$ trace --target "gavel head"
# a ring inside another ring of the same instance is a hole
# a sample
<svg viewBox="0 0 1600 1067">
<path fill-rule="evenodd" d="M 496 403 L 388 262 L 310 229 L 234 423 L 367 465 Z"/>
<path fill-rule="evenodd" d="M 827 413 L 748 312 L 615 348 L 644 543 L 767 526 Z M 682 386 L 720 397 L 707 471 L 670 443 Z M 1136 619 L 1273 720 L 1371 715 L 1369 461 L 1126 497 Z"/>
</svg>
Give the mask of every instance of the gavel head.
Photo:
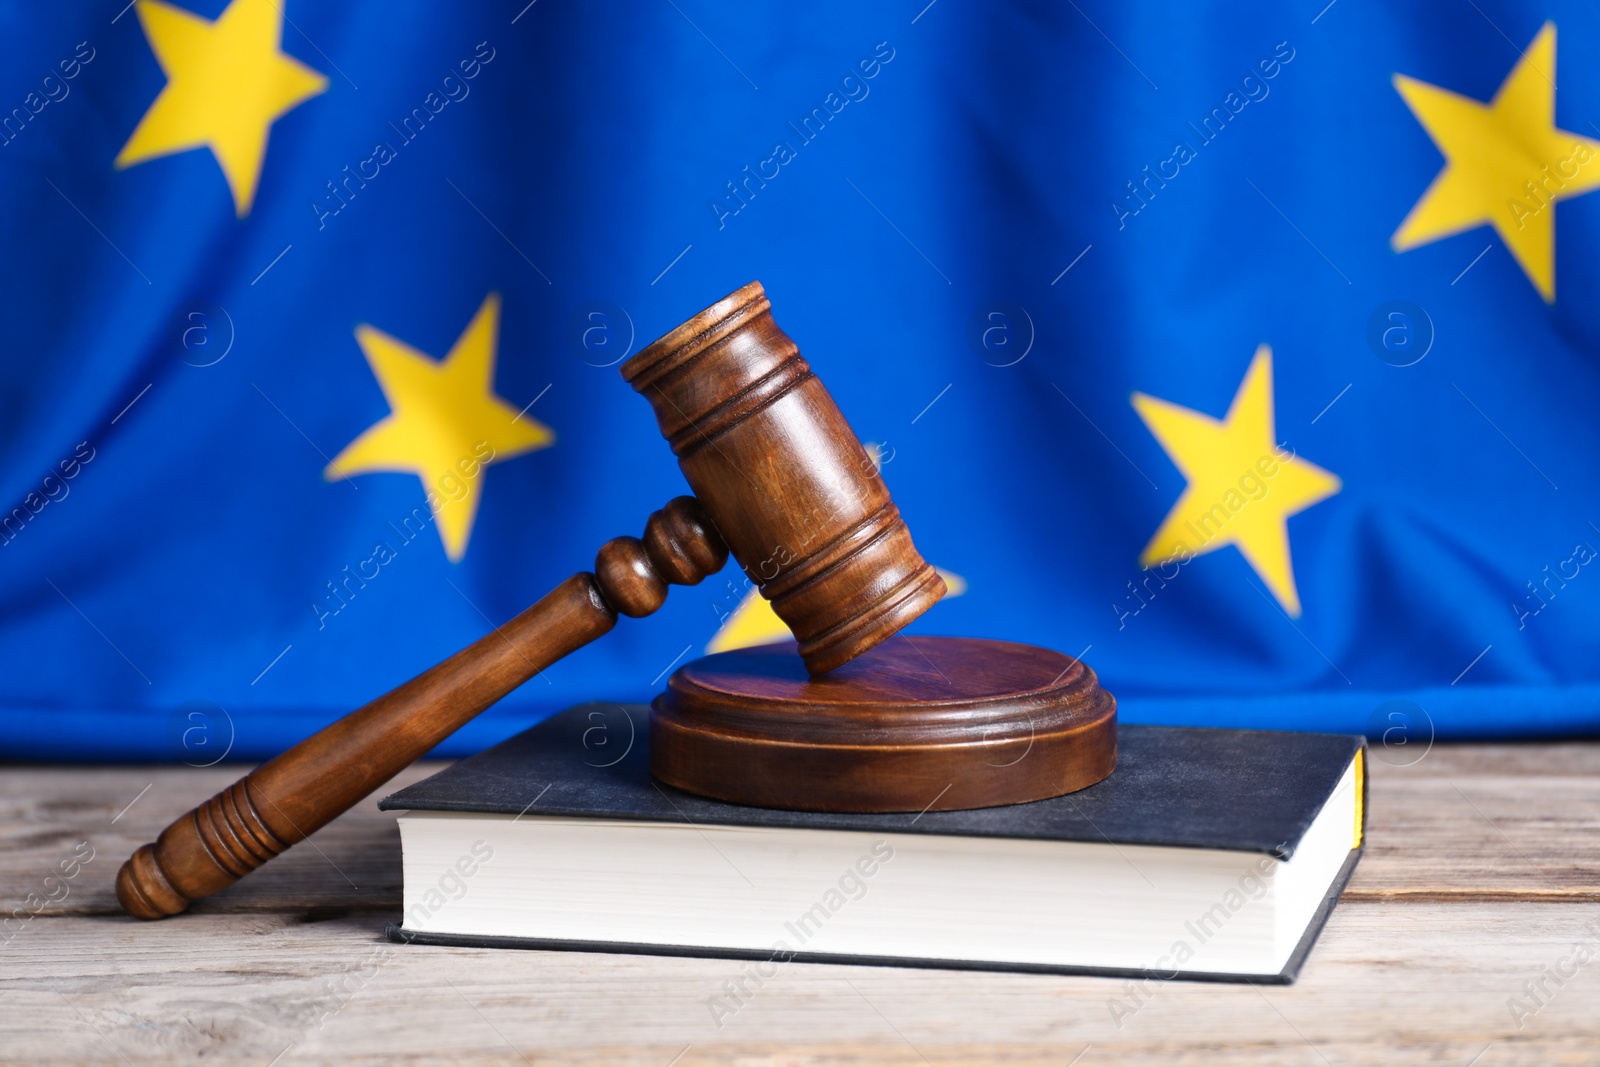
<svg viewBox="0 0 1600 1067">
<path fill-rule="evenodd" d="M 917 551 L 874 463 L 794 343 L 775 323 L 761 283 L 753 281 L 673 330 L 622 364 L 623 377 L 649 400 L 687 480 L 736 560 L 798 639 L 800 653 L 810 674 L 821 674 L 842 665 L 904 627 L 943 596 L 945 583 Z"/>
</svg>

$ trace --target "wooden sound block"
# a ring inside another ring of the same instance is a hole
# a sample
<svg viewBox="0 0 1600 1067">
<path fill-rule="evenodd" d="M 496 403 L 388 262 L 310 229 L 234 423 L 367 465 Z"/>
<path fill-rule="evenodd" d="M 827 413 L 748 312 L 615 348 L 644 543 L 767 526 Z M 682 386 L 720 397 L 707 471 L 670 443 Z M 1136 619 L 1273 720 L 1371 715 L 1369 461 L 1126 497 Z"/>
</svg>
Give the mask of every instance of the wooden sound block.
<svg viewBox="0 0 1600 1067">
<path fill-rule="evenodd" d="M 1080 790 L 1107 777 L 1116 764 L 1116 703 L 1089 668 L 1074 658 L 1046 649 L 1010 642 L 964 638 L 895 636 L 824 676 L 809 676 L 793 642 L 716 654 L 684 665 L 652 704 L 650 746 L 652 772 L 659 780 L 688 792 L 744 805 L 812 811 L 885 812 L 970 809 L 1036 801 Z"/>
</svg>

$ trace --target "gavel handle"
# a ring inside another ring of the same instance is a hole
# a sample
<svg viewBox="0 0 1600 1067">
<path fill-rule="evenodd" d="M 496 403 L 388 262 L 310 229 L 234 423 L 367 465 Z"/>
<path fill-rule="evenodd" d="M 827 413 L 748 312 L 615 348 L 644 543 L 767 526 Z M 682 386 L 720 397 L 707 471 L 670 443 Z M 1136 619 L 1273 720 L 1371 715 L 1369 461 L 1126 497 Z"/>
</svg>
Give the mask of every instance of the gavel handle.
<svg viewBox="0 0 1600 1067">
<path fill-rule="evenodd" d="M 556 661 L 611 630 L 619 613 L 636 617 L 650 614 L 664 602 L 667 583 L 693 584 L 724 566 L 728 550 L 693 497 L 679 497 L 651 516 L 643 540 L 620 536 L 601 548 L 594 573 L 577 573 L 509 622 L 420 675 L 288 749 L 168 826 L 154 843 L 141 846 L 120 869 L 116 882 L 117 897 L 125 910 L 140 919 L 160 919 L 183 912 L 190 902 L 225 888 L 345 812 L 482 711 Z"/>
</svg>

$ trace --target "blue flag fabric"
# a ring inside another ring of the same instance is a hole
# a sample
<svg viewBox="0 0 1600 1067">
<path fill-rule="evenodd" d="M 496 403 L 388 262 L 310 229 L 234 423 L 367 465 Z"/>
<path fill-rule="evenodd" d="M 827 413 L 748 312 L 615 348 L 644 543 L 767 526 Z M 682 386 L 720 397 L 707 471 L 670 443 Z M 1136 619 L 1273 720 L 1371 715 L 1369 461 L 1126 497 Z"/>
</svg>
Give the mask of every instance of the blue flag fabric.
<svg viewBox="0 0 1600 1067">
<path fill-rule="evenodd" d="M 955 591 L 912 630 L 1021 640 L 1084 656 L 1134 721 L 1372 732 L 1396 740 L 1593 733 L 1600 722 L 1600 367 L 1600 195 L 1600 23 L 1591 4 L 1244 4 L 1225 17 L 1173 5 L 912 2 L 734 10 L 698 1 L 361 7 L 253 0 L 118 1 L 8 10 L 0 118 L 6 337 L 0 467 L 0 749 L 9 758 L 210 760 L 266 756 L 398 684 L 508 619 L 685 488 L 647 407 L 618 377 L 619 359 L 752 278 L 876 457 L 922 551 Z M 709 649 L 777 636 L 733 566 L 536 677 L 444 746 L 464 754 L 578 700 L 646 700 L 674 666 Z"/>
</svg>

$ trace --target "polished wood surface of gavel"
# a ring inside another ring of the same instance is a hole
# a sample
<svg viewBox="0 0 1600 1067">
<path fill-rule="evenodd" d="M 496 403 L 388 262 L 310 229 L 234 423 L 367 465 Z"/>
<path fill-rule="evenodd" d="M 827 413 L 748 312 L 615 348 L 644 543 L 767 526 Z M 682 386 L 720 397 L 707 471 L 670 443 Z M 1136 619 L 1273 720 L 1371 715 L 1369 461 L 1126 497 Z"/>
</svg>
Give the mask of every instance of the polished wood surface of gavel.
<svg viewBox="0 0 1600 1067">
<path fill-rule="evenodd" d="M 117 877 L 117 896 L 126 911 L 145 920 L 177 915 L 193 901 L 223 889 L 344 812 L 474 717 L 552 663 L 611 630 L 619 614 L 642 617 L 662 606 L 669 584 L 694 584 L 721 569 L 730 552 L 796 635 L 806 668 L 817 675 L 838 667 L 895 633 L 943 596 L 944 582 L 920 556 L 872 461 L 795 345 L 775 324 L 762 286 L 752 282 L 678 327 L 625 363 L 622 375 L 650 401 L 696 497 L 679 497 L 649 518 L 643 538 L 617 537 L 600 548 L 594 571 L 573 575 L 524 612 L 450 658 L 287 750 L 181 818 L 125 862 Z"/>
</svg>

